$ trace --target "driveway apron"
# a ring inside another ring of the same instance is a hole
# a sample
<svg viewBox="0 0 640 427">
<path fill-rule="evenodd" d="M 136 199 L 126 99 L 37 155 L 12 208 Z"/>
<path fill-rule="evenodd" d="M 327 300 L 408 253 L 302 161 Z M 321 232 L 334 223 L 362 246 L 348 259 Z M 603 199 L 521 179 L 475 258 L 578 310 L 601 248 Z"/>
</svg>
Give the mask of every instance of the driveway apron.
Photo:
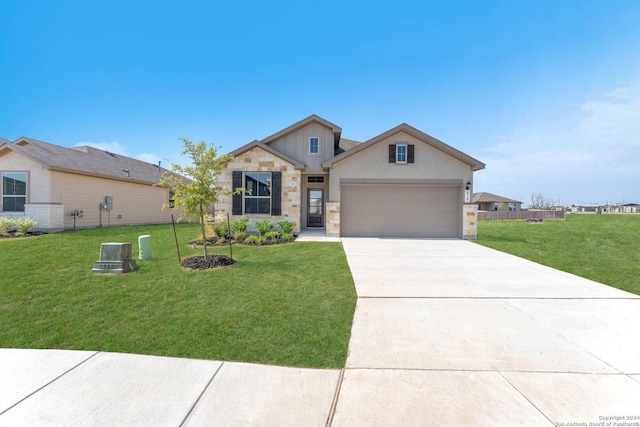
<svg viewBox="0 0 640 427">
<path fill-rule="evenodd" d="M 640 422 L 640 297 L 610 287 L 466 241 L 454 240 L 343 238 L 343 244 L 356 287 L 358 298 L 347 361 L 333 422 L 334 426 L 369 425 L 551 425 L 624 421 Z"/>
</svg>

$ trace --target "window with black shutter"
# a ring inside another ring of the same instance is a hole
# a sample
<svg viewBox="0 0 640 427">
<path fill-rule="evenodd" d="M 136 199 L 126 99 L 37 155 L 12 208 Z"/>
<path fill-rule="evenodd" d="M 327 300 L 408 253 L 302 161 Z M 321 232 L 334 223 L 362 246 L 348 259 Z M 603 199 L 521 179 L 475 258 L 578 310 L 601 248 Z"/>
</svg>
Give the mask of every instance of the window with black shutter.
<svg viewBox="0 0 640 427">
<path fill-rule="evenodd" d="M 232 215 L 242 215 L 242 193 L 236 193 L 236 189 L 243 188 L 243 175 L 242 171 L 232 171 L 232 190 L 233 194 L 232 199 Z"/>
<path fill-rule="evenodd" d="M 281 210 L 282 188 L 282 172 L 272 172 L 271 206 L 271 215 L 281 215 Z"/>
<path fill-rule="evenodd" d="M 389 163 L 395 163 L 396 161 L 396 145 L 394 144 L 389 144 Z"/>
</svg>

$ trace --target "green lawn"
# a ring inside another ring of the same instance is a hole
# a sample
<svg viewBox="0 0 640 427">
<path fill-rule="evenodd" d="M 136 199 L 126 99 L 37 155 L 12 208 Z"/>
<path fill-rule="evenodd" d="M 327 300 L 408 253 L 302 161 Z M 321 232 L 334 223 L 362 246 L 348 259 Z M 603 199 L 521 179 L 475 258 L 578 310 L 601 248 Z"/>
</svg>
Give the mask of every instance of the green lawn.
<svg viewBox="0 0 640 427">
<path fill-rule="evenodd" d="M 342 368 L 345 362 L 356 299 L 354 286 L 341 243 L 295 243 L 277 246 L 253 247 L 234 246 L 233 254 L 238 263 L 232 267 L 196 272 L 183 270 L 179 265 L 171 225 L 104 228 L 61 233 L 21 239 L 0 239 L 0 347 L 78 349 L 134 353 L 320 368 Z M 119 276 L 91 275 L 90 270 L 97 259 L 101 242 L 132 242 L 135 259 L 138 251 L 137 236 L 151 234 L 153 259 L 139 261 L 140 271 Z M 199 236 L 198 226 L 181 224 L 177 229 L 182 256 L 202 255 L 202 248 L 194 250 L 185 243 Z M 211 248 L 210 253 L 230 254 L 226 248 Z"/>
<path fill-rule="evenodd" d="M 571 273 L 640 295 L 640 215 L 582 215 L 572 214 L 564 221 L 549 221 L 529 224 L 524 221 L 479 221 L 477 243 Z"/>
</svg>

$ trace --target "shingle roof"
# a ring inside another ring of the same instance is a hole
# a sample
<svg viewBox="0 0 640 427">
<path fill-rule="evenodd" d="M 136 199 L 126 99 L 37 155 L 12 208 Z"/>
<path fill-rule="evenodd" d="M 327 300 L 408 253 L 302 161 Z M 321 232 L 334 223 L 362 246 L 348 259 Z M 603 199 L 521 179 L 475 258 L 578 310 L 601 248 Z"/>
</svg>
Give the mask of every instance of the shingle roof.
<svg viewBox="0 0 640 427">
<path fill-rule="evenodd" d="M 523 203 L 520 201 L 514 200 L 493 194 L 485 192 L 473 193 L 473 203 L 488 203 L 492 202 L 503 203 Z"/>
<path fill-rule="evenodd" d="M 67 148 L 28 138 L 22 137 L 3 146 L 3 150 L 9 149 L 20 153 L 38 162 L 52 170 L 56 170 L 87 175 L 111 178 L 125 181 L 149 184 L 154 184 L 159 182 L 163 173 L 167 172 L 175 175 L 174 173 L 157 165 L 95 148 L 86 146 Z"/>
</svg>

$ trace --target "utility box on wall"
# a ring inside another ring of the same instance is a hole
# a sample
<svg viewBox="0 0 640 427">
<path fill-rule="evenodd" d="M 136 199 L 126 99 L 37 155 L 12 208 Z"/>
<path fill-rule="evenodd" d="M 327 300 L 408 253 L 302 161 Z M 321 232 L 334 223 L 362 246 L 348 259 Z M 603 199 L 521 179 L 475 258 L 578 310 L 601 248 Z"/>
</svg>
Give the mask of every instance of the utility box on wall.
<svg viewBox="0 0 640 427">
<path fill-rule="evenodd" d="M 106 196 L 105 198 L 104 207 L 105 205 L 104 210 L 109 210 L 109 211 L 113 209 L 113 197 L 111 196 Z"/>
</svg>

